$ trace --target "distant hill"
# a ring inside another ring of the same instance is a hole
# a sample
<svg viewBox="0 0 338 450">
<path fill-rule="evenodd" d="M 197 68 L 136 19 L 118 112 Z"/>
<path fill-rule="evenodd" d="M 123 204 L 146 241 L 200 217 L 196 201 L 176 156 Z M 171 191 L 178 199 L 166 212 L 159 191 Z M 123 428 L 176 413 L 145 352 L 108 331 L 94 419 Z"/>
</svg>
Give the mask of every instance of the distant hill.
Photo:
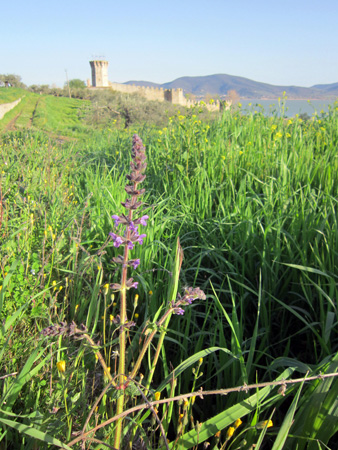
<svg viewBox="0 0 338 450">
<path fill-rule="evenodd" d="M 289 99 L 330 99 L 338 97 L 338 83 L 323 85 L 318 84 L 309 88 L 296 86 L 279 86 L 258 82 L 242 77 L 223 74 L 216 74 L 214 75 L 191 77 L 181 77 L 171 82 L 160 84 L 144 81 L 131 81 L 124 83 L 153 87 L 160 87 L 165 89 L 182 88 L 185 93 L 190 93 L 199 97 L 208 94 L 225 97 L 230 90 L 235 90 L 242 99 L 275 99 L 282 96 L 284 91 Z"/>
</svg>

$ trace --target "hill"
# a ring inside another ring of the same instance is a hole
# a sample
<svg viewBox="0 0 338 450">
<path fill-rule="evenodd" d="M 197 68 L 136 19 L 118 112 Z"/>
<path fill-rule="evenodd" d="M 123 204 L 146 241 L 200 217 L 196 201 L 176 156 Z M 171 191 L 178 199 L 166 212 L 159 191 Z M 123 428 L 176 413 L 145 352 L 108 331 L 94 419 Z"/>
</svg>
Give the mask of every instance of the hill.
<svg viewBox="0 0 338 450">
<path fill-rule="evenodd" d="M 284 91 L 289 99 L 332 99 L 338 96 L 338 83 L 323 85 L 316 85 L 311 87 L 289 86 L 279 86 L 255 81 L 242 77 L 223 74 L 216 74 L 214 75 L 190 77 L 187 76 L 178 78 L 173 81 L 161 84 L 144 81 L 129 81 L 124 84 L 136 84 L 144 86 L 159 87 L 166 89 L 178 88 L 182 88 L 185 93 L 190 93 L 199 96 L 205 96 L 206 94 L 217 95 L 224 98 L 230 90 L 234 90 L 244 99 L 275 99 L 282 96 Z"/>
</svg>

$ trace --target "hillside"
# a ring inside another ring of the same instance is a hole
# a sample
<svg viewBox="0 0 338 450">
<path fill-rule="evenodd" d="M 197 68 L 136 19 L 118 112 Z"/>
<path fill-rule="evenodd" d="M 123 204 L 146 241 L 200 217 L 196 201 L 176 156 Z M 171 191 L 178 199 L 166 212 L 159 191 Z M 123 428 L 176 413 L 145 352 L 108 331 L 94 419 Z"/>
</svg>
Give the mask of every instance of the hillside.
<svg viewBox="0 0 338 450">
<path fill-rule="evenodd" d="M 338 83 L 323 85 L 316 85 L 309 88 L 297 86 L 280 86 L 254 81 L 247 78 L 223 74 L 215 74 L 215 75 L 188 77 L 181 77 L 173 81 L 161 84 L 144 81 L 129 81 L 124 84 L 138 84 L 143 86 L 160 87 L 165 89 L 182 88 L 185 93 L 190 93 L 199 96 L 205 96 L 206 94 L 217 95 L 224 98 L 230 90 L 235 90 L 244 99 L 275 99 L 281 96 L 285 91 L 289 99 L 335 99 L 338 95 Z"/>
</svg>

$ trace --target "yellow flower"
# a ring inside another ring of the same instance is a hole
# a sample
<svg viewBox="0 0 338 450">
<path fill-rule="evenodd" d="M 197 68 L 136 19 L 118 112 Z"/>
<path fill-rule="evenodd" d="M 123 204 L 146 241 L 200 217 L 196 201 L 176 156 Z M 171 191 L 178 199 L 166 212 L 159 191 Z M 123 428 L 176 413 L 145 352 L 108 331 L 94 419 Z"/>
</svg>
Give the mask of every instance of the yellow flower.
<svg viewBox="0 0 338 450">
<path fill-rule="evenodd" d="M 241 419 L 240 418 L 236 420 L 234 424 L 235 429 L 237 429 L 242 423 Z"/>
<path fill-rule="evenodd" d="M 155 392 L 154 396 L 156 401 L 158 401 L 160 399 L 161 393 L 157 391 L 158 392 Z"/>
<path fill-rule="evenodd" d="M 135 319 L 138 319 L 139 318 L 139 314 L 135 313 Z"/>
<path fill-rule="evenodd" d="M 224 161 L 226 158 L 223 154 L 221 157 Z"/>
<path fill-rule="evenodd" d="M 153 295 L 153 291 L 150 290 L 149 293 L 149 295 Z"/>
<path fill-rule="evenodd" d="M 229 427 L 226 434 L 226 438 L 229 439 L 232 437 L 235 431 L 235 428 L 233 427 Z"/>
<path fill-rule="evenodd" d="M 62 361 L 57 362 L 57 368 L 60 373 L 64 373 L 66 369 L 66 362 L 64 360 L 60 360 Z"/>
<path fill-rule="evenodd" d="M 75 312 L 77 312 L 77 310 L 78 310 L 80 305 L 76 305 L 75 308 Z"/>
<path fill-rule="evenodd" d="M 203 362 L 203 358 L 201 358 L 203 357 L 199 358 L 199 364 L 201 365 Z"/>
<path fill-rule="evenodd" d="M 104 290 L 104 295 L 107 295 L 109 288 L 109 284 L 107 283 L 103 286 Z"/>
<path fill-rule="evenodd" d="M 239 153 L 240 157 L 244 152 L 242 151 L 240 151 Z"/>
<path fill-rule="evenodd" d="M 284 135 L 280 132 L 277 132 L 276 134 L 276 138 L 280 138 Z"/>
<path fill-rule="evenodd" d="M 109 318 L 112 323 L 114 319 L 114 316 L 112 315 L 110 315 Z"/>
<path fill-rule="evenodd" d="M 271 131 L 275 131 L 277 128 L 277 124 L 276 126 L 275 124 L 271 126 Z"/>
<path fill-rule="evenodd" d="M 266 427 L 268 428 L 273 427 L 273 423 L 272 420 L 266 420 L 264 421 L 259 422 L 256 424 L 256 428 L 258 429 L 262 429 Z"/>
</svg>

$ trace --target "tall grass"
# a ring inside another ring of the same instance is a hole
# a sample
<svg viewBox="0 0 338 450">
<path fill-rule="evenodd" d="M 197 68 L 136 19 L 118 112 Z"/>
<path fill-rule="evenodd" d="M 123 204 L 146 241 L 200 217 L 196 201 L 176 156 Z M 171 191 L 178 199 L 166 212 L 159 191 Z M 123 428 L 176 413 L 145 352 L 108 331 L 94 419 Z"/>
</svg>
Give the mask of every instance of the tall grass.
<svg viewBox="0 0 338 450">
<path fill-rule="evenodd" d="M 139 282 L 137 307 L 132 296 L 127 305 L 138 326 L 131 332 L 128 362 L 132 364 L 146 328 L 157 321 L 175 265 L 175 244 L 179 236 L 184 255 L 180 284 L 199 286 L 207 292 L 207 300 L 193 303 L 183 317 L 174 317 L 165 336 L 151 387 L 165 397 L 196 391 L 222 389 L 297 376 L 335 372 L 337 352 L 337 176 L 338 112 L 335 104 L 328 113 L 305 121 L 228 110 L 215 121 L 201 121 L 198 109 L 172 116 L 164 128 L 143 127 L 138 129 L 147 150 L 147 169 L 145 209 L 150 217 L 145 244 L 134 253 L 142 261 L 135 280 Z M 109 389 L 86 424 L 87 414 L 107 382 L 89 346 L 60 337 L 44 349 L 38 334 L 44 326 L 62 321 L 85 323 L 113 374 L 117 363 L 117 330 L 113 319 L 118 313 L 117 297 L 107 286 L 120 280 L 112 259 L 118 252 L 106 239 L 113 226 L 112 214 L 121 212 L 120 202 L 125 199 L 123 188 L 129 167 L 130 129 L 89 130 L 87 139 L 82 139 L 84 128 L 75 103 L 60 104 L 56 98 L 42 98 L 34 116 L 33 125 L 49 132 L 26 130 L 3 135 L 0 149 L 2 164 L 0 205 L 1 235 L 2 320 L 11 321 L 2 336 L 3 349 L 1 375 L 17 373 L 2 380 L 2 445 L 35 448 L 37 440 L 70 442 L 85 425 L 87 431 L 114 416 L 116 398 Z M 305 382 L 300 389 L 288 385 L 283 396 L 268 386 L 254 394 L 245 390 L 164 406 L 160 413 L 171 448 L 191 448 L 207 439 L 215 448 L 260 445 L 265 448 L 313 448 L 335 447 L 337 443 L 336 407 L 337 381 Z M 150 413 L 133 413 L 125 429 L 125 439 L 155 447 L 163 444 Z M 97 431 L 96 438 L 108 443 L 113 442 L 114 422 Z M 145 380 L 151 370 L 152 349 L 141 367 Z M 27 424 L 50 437 L 25 435 L 22 426 Z M 73 132 L 78 139 L 57 141 L 51 136 Z M 66 360 L 66 375 L 59 376 L 55 362 Z M 232 435 L 227 428 L 240 417 L 244 423 Z M 256 425 L 271 418 L 275 427 L 266 429 Z M 132 406 L 142 402 L 138 393 L 130 394 Z M 16 429 L 5 420 L 19 424 Z"/>
</svg>

